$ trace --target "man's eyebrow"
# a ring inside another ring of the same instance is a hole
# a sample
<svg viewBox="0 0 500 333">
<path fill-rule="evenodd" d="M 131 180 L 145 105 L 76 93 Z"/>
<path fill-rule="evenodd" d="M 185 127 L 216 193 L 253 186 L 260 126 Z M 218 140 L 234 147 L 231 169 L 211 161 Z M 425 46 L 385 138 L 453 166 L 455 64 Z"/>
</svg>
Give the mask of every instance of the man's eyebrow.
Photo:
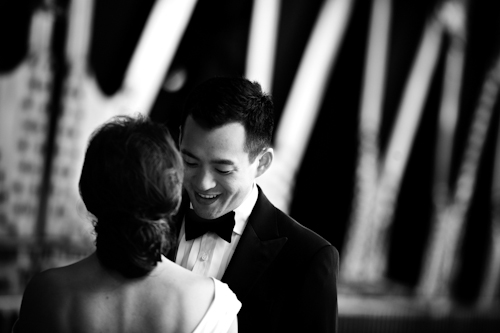
<svg viewBox="0 0 500 333">
<path fill-rule="evenodd" d="M 181 149 L 181 153 L 190 157 L 194 159 L 198 160 L 200 159 L 195 156 L 195 155 L 184 149 Z"/>
<path fill-rule="evenodd" d="M 215 159 L 217 160 L 212 160 L 211 163 L 214 164 L 220 164 L 225 165 L 234 166 L 234 162 L 230 160 L 224 159 Z"/>
<path fill-rule="evenodd" d="M 235 164 L 234 162 L 228 159 L 215 159 L 210 161 L 211 164 L 215 164 L 224 165 L 234 166 Z M 200 159 L 186 149 L 181 149 L 181 153 L 188 156 L 188 157 L 198 160 Z"/>
</svg>

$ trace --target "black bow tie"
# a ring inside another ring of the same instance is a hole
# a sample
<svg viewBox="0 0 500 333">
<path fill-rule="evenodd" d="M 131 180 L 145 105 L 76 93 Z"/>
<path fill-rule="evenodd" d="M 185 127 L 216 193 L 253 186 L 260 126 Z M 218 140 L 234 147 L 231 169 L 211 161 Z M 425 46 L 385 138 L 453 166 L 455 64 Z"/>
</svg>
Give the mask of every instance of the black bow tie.
<svg viewBox="0 0 500 333">
<path fill-rule="evenodd" d="M 215 232 L 222 238 L 229 243 L 231 243 L 232 232 L 235 224 L 234 217 L 235 214 L 234 211 L 228 213 L 218 218 L 214 219 L 204 219 L 198 216 L 194 211 L 195 210 L 190 209 L 187 213 L 185 217 L 185 236 L 187 240 L 195 239 L 209 231 Z"/>
</svg>

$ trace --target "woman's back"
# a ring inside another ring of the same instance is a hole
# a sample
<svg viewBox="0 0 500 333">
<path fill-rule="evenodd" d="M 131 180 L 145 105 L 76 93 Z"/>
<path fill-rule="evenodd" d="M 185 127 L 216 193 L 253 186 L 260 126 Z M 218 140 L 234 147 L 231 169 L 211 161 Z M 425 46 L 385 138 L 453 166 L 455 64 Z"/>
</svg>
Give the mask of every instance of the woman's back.
<svg viewBox="0 0 500 333">
<path fill-rule="evenodd" d="M 101 126 L 92 134 L 86 152 L 79 184 L 80 193 L 94 227 L 96 252 L 87 258 L 72 265 L 49 270 L 37 275 L 29 284 L 25 290 L 16 332 L 122 332 L 126 333 L 143 332 L 193 332 L 197 333 L 226 332 L 233 321 L 232 332 L 237 328 L 236 316 L 241 306 L 235 295 L 220 282 L 197 275 L 173 263 L 161 255 L 168 252 L 177 239 L 173 220 L 182 198 L 183 161 L 166 127 L 140 115 L 135 118 L 127 116 L 117 116 Z"/>
<path fill-rule="evenodd" d="M 53 269 L 40 274 L 31 282 L 25 292 L 21 309 L 20 320 L 16 332 L 30 331 L 73 332 L 193 332 L 205 315 L 214 298 L 214 286 L 211 279 L 195 275 L 164 258 L 157 268 L 147 276 L 135 279 L 125 278 L 102 267 L 94 254 L 80 262 L 63 268 Z M 23 321 L 23 317 L 28 317 L 30 321 Z"/>
</svg>

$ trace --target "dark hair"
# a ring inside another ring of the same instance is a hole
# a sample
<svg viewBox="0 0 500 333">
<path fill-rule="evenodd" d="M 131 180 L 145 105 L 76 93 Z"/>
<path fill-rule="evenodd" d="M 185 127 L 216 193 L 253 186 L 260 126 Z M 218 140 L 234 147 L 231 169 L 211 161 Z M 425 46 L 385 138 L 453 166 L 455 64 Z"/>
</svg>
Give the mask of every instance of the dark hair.
<svg viewBox="0 0 500 333">
<path fill-rule="evenodd" d="M 106 267 L 116 270 L 126 277 L 138 277 L 149 273 L 161 259 L 161 253 L 166 254 L 174 242 L 175 234 L 171 229 L 171 218 L 177 211 L 181 200 L 183 172 L 182 160 L 166 127 L 153 122 L 145 116 L 138 115 L 134 118 L 129 116 L 118 116 L 100 127 L 93 133 L 89 142 L 79 183 L 80 194 L 89 212 L 95 217 L 93 221 L 96 235 L 96 252 L 100 262 Z"/>
<path fill-rule="evenodd" d="M 185 103 L 181 120 L 181 134 L 187 118 L 190 115 L 196 123 L 203 128 L 211 130 L 227 124 L 236 122 L 242 124 L 246 131 L 245 151 L 249 153 L 251 163 L 263 149 L 271 146 L 274 124 L 274 109 L 271 96 L 263 92 L 259 83 L 250 81 L 244 78 L 214 77 L 200 84 L 190 93 Z"/>
</svg>

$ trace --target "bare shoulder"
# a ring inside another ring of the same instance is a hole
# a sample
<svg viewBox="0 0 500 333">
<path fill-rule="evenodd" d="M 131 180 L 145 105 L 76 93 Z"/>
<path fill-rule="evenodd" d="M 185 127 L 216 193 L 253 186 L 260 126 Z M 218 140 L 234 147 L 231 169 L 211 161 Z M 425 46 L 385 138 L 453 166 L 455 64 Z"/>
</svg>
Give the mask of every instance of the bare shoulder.
<svg viewBox="0 0 500 333">
<path fill-rule="evenodd" d="M 166 281 L 168 285 L 179 292 L 179 297 L 182 297 L 186 302 L 194 299 L 198 301 L 210 304 L 213 298 L 215 287 L 212 278 L 202 276 L 194 273 L 172 262 L 169 261 L 165 263 L 166 269 L 163 281 Z"/>
<path fill-rule="evenodd" d="M 68 282 L 67 275 L 67 270 L 64 268 L 54 268 L 46 270 L 35 275 L 28 284 L 23 295 L 23 305 L 31 305 L 29 304 L 42 305 L 38 303 L 41 303 L 49 302 L 55 299 Z M 47 298 L 48 295 L 52 296 Z"/>
<path fill-rule="evenodd" d="M 186 293 L 185 298 L 186 305 L 188 309 L 192 309 L 191 317 L 193 321 L 194 325 L 193 330 L 205 316 L 209 309 L 214 299 L 215 293 L 215 288 L 213 280 L 210 278 L 194 275 L 192 282 Z"/>
<path fill-rule="evenodd" d="M 80 262 L 70 265 L 64 267 L 47 269 L 33 276 L 27 285 L 24 291 L 19 315 L 18 332 L 28 331 L 32 328 L 48 327 L 57 321 L 56 319 L 62 315 L 67 307 L 70 297 L 70 291 L 78 277 L 79 266 L 86 265 L 80 261 Z"/>
<path fill-rule="evenodd" d="M 179 275 L 178 285 L 177 286 L 178 290 L 182 290 L 182 296 L 183 302 L 190 308 L 196 308 L 197 311 L 205 313 L 208 309 L 212 302 L 215 294 L 215 287 L 212 278 L 202 276 L 186 270 Z"/>
<path fill-rule="evenodd" d="M 210 304 L 214 296 L 215 288 L 214 282 L 211 278 L 198 275 L 194 274 L 191 274 L 190 284 L 190 288 L 188 289 L 187 296 L 189 297 L 202 298 Z"/>
<path fill-rule="evenodd" d="M 137 285 L 140 289 L 140 293 L 138 304 L 142 304 L 140 312 L 144 313 L 149 323 L 156 323 L 155 327 L 162 327 L 162 331 L 191 332 L 196 328 L 205 315 L 212 303 L 214 295 L 214 285 L 212 279 L 201 276 L 193 273 L 172 262 L 165 259 L 163 263 L 159 264 L 156 271 L 149 278 L 145 279 L 143 284 Z"/>
<path fill-rule="evenodd" d="M 210 278 L 198 275 L 188 271 L 180 273 L 179 278 L 181 279 L 177 281 L 177 289 L 180 293 L 178 300 L 179 309 L 182 314 L 183 320 L 182 325 L 185 331 L 193 331 L 205 316 L 211 305 L 214 299 L 215 293 L 215 288 L 213 280 Z"/>
<path fill-rule="evenodd" d="M 95 275 L 95 265 L 93 255 L 77 262 L 64 266 L 45 270 L 35 275 L 29 283 L 26 290 L 35 291 L 39 291 L 41 288 L 43 292 L 53 294 L 54 292 L 58 293 L 67 289 L 73 289 L 75 285 L 81 283 L 83 279 L 86 279 L 90 276 Z"/>
<path fill-rule="evenodd" d="M 60 284 L 65 281 L 59 269 L 50 269 L 37 274 L 31 279 L 26 288 L 23 295 L 19 316 L 19 320 L 16 327 L 16 332 L 30 331 L 42 327 L 49 328 L 57 311 L 65 306 L 62 297 L 65 293 Z"/>
</svg>

